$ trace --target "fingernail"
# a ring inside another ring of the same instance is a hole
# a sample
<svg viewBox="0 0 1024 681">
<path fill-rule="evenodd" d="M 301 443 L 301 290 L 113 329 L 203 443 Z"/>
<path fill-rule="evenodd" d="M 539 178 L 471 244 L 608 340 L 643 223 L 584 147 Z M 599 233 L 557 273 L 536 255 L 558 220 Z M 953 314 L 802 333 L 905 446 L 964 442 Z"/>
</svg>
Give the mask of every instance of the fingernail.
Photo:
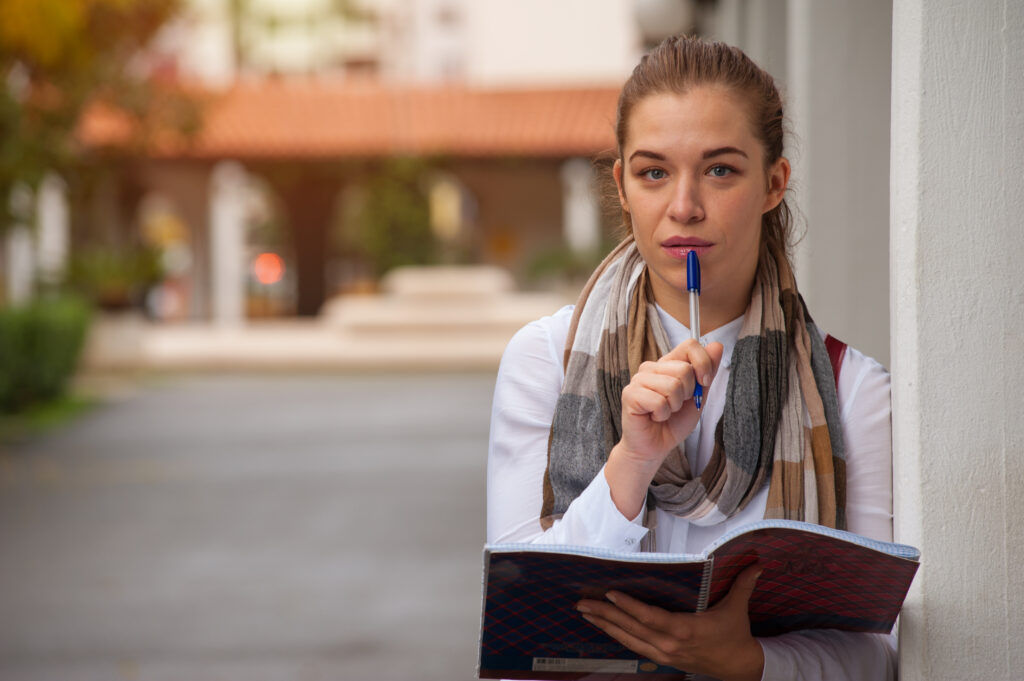
<svg viewBox="0 0 1024 681">
<path fill-rule="evenodd" d="M 711 382 L 712 378 L 710 373 L 706 373 L 701 380 L 701 384 L 706 387 L 709 387 Z"/>
<path fill-rule="evenodd" d="M 576 606 L 577 610 L 582 613 L 587 613 L 591 612 L 591 608 L 585 604 L 579 602 Z"/>
<path fill-rule="evenodd" d="M 590 615 L 584 614 L 581 616 L 588 622 L 595 625 L 595 621 Z"/>
<path fill-rule="evenodd" d="M 612 592 L 608 592 L 607 594 L 606 592 L 606 598 L 611 602 L 614 604 L 617 602 L 616 596 Z"/>
</svg>

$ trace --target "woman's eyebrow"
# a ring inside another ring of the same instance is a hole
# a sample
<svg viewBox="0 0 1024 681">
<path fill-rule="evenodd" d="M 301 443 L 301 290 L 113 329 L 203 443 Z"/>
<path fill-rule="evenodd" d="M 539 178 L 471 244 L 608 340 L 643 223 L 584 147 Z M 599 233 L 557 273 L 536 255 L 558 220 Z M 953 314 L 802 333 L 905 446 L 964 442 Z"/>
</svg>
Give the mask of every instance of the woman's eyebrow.
<svg viewBox="0 0 1024 681">
<path fill-rule="evenodd" d="M 662 154 L 653 151 L 643 150 L 642 149 L 636 151 L 630 155 L 629 159 L 631 162 L 634 158 L 639 157 L 649 158 L 655 160 L 663 161 L 667 158 Z"/>
<path fill-rule="evenodd" d="M 721 155 L 736 154 L 745 158 L 749 158 L 748 154 L 741 149 L 729 146 L 703 151 L 702 160 L 704 160 Z M 640 149 L 635 151 L 629 156 L 629 162 L 638 157 L 651 159 L 660 161 L 664 161 L 667 157 L 660 153 L 648 150 Z"/>
<path fill-rule="evenodd" d="M 702 154 L 702 159 L 708 159 L 716 156 L 728 154 L 737 154 L 745 158 L 749 158 L 746 152 L 738 148 L 726 146 L 706 151 Z"/>
</svg>

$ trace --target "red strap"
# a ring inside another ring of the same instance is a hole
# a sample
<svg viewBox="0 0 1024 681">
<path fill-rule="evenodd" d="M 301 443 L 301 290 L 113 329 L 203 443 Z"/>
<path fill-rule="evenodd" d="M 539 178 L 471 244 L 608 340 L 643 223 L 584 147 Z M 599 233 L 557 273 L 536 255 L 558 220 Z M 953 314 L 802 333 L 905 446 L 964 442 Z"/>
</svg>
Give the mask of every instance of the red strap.
<svg viewBox="0 0 1024 681">
<path fill-rule="evenodd" d="M 837 389 L 838 391 L 839 376 L 842 364 L 847 348 L 847 344 L 827 334 L 824 340 L 832 368 Z"/>
</svg>

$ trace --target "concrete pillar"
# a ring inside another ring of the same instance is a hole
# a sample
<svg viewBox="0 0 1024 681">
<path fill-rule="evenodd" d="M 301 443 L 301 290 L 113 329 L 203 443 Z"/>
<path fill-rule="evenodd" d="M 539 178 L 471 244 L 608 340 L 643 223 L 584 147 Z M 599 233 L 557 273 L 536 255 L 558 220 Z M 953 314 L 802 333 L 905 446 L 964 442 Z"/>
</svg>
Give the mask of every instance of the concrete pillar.
<svg viewBox="0 0 1024 681">
<path fill-rule="evenodd" d="M 798 226 L 807 230 L 795 253 L 799 287 L 820 327 L 887 365 L 889 360 L 888 195 L 891 23 L 891 0 L 864 0 L 855 3 L 836 0 L 789 0 L 788 104 L 794 133 L 787 154 L 794 166 L 789 202 L 797 210 Z"/>
<path fill-rule="evenodd" d="M 27 303 L 32 298 L 35 274 L 33 244 L 31 231 L 26 225 L 15 223 L 9 229 L 6 235 L 5 260 L 4 264 L 6 303 L 13 305 L 19 305 Z"/>
<path fill-rule="evenodd" d="M 49 284 L 59 284 L 65 276 L 69 251 L 70 231 L 70 216 L 66 182 L 56 174 L 50 173 L 44 177 L 39 187 L 37 199 L 37 239 L 36 248 L 40 279 Z"/>
<path fill-rule="evenodd" d="M 1006 1 L 896 0 L 894 4 L 891 188 L 892 355 L 897 539 L 920 546 L 924 558 L 901 620 L 901 681 L 972 679 L 1000 680 L 1021 679 L 1024 651 L 1019 641 L 1024 625 L 1024 535 L 1019 524 L 1024 512 L 1024 375 L 1021 346 L 1024 335 L 1024 231 L 1024 67 L 1024 3 Z"/>
<path fill-rule="evenodd" d="M 220 326 L 236 326 L 244 323 L 246 278 L 245 261 L 245 201 L 247 180 L 244 168 L 236 162 L 224 161 L 216 165 L 211 175 L 210 212 L 209 225 L 210 229 L 211 309 L 213 322 Z"/>
<path fill-rule="evenodd" d="M 571 251 L 583 254 L 594 254 L 601 247 L 600 209 L 596 192 L 596 182 L 593 164 L 589 160 L 581 158 L 572 158 L 563 163 L 561 171 L 563 190 L 563 227 L 565 237 Z"/>
<path fill-rule="evenodd" d="M 28 225 L 32 223 L 33 213 L 34 192 L 27 184 L 17 182 L 14 186 L 8 199 L 11 213 L 14 219 L 5 236 L 6 242 L 4 250 L 5 259 L 4 266 L 6 303 L 16 305 L 27 303 L 33 295 L 36 275 L 36 263 L 33 242 L 32 231 Z"/>
<path fill-rule="evenodd" d="M 788 0 L 720 0 L 714 7 L 712 18 L 706 27 L 709 37 L 739 47 L 753 60 L 772 75 L 778 83 L 784 84 L 786 80 L 787 58 L 787 4 Z"/>
<path fill-rule="evenodd" d="M 786 91 L 788 60 L 787 47 L 788 9 L 787 4 L 788 0 L 758 0 L 748 3 L 745 25 L 746 31 L 740 46 L 754 61 L 771 74 L 782 88 L 784 96 Z"/>
<path fill-rule="evenodd" d="M 720 0 L 716 4 L 716 9 L 713 24 L 709 27 L 711 36 L 715 39 L 744 48 L 746 30 L 747 8 L 747 0 Z"/>
</svg>

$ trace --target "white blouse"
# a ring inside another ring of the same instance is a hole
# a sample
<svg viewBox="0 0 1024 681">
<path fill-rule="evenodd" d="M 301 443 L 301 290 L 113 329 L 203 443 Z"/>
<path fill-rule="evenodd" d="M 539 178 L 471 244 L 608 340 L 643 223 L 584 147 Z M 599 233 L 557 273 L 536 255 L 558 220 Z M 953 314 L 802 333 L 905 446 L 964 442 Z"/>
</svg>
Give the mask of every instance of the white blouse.
<svg viewBox="0 0 1024 681">
<path fill-rule="evenodd" d="M 625 518 L 613 504 L 603 470 L 547 532 L 541 530 L 539 523 L 549 430 L 564 377 L 562 359 L 572 311 L 568 305 L 553 315 L 528 324 L 511 339 L 499 367 L 492 412 L 487 477 L 487 541 L 573 544 L 629 551 L 637 550 L 647 531 L 641 524 L 642 512 L 634 519 Z M 889 373 L 877 362 L 849 347 L 840 372 L 838 393 L 847 460 L 847 529 L 875 539 L 892 541 L 892 484 Z M 823 679 L 895 679 L 895 637 L 827 630 L 799 632 L 759 640 L 765 653 L 764 680 Z M 725 347 L 721 366 L 707 393 L 701 422 L 684 443 L 691 469 L 699 474 L 710 459 L 714 443 L 714 430 L 723 410 L 732 352 L 743 320 L 738 319 L 700 338 L 703 343 L 718 341 Z M 723 523 L 702 527 L 658 509 L 657 551 L 695 554 L 731 528 L 763 518 L 767 494 L 766 485 L 745 509 Z M 690 337 L 686 327 L 659 308 L 659 316 L 673 346 Z"/>
</svg>

